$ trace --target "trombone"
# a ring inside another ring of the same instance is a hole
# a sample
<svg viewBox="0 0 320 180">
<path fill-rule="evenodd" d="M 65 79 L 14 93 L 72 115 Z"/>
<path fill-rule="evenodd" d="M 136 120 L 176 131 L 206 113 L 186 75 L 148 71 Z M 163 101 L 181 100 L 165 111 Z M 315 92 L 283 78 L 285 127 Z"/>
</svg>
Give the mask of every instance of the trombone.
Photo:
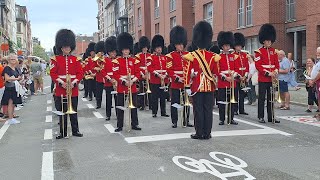
<svg viewBox="0 0 320 180">
<path fill-rule="evenodd" d="M 131 81 L 132 83 L 131 76 L 131 69 L 128 69 L 127 81 L 128 83 L 128 106 L 127 108 L 128 112 L 128 116 L 127 127 L 126 125 L 127 129 L 127 132 L 130 132 L 131 130 L 131 109 L 132 109 L 136 108 L 133 103 L 132 92 Z M 125 95 L 124 97 L 124 102 L 125 100 Z"/>
<path fill-rule="evenodd" d="M 277 101 L 278 103 L 282 103 L 281 95 L 280 94 L 280 90 L 279 79 L 274 77 L 272 79 L 272 84 L 270 92 L 271 94 L 271 104 L 272 108 L 271 106 L 272 123 L 275 123 L 275 119 L 274 106 L 274 102 Z M 276 87 L 277 88 L 278 94 L 278 95 L 276 98 L 275 91 Z"/>
<path fill-rule="evenodd" d="M 235 79 L 234 77 L 235 73 L 234 71 L 230 71 L 230 74 L 229 72 L 231 79 L 231 83 L 230 81 L 231 85 L 231 92 L 230 103 L 234 104 L 238 103 L 235 98 Z"/>
<path fill-rule="evenodd" d="M 188 118 L 188 113 L 190 112 L 190 108 L 192 105 L 189 100 L 189 97 L 187 93 L 186 94 L 186 90 L 184 90 L 184 93 L 180 88 L 180 105 L 184 106 L 181 108 L 183 108 L 181 112 L 181 125 L 184 129 L 187 125 L 187 121 L 186 121 Z"/>
</svg>

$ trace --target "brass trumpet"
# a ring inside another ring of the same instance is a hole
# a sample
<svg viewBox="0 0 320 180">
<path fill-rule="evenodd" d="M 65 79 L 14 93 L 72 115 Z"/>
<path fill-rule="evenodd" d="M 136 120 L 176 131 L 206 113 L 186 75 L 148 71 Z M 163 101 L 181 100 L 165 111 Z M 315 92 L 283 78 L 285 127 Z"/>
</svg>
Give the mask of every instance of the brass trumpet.
<svg viewBox="0 0 320 180">
<path fill-rule="evenodd" d="M 131 69 L 128 69 L 128 74 L 127 78 L 128 84 L 129 85 L 128 88 L 128 96 L 129 94 L 128 101 L 129 101 L 128 104 L 128 108 L 130 109 L 137 108 L 133 105 L 132 94 L 131 80 L 132 82 L 131 77 Z"/>
<path fill-rule="evenodd" d="M 231 94 L 230 103 L 236 104 L 237 102 L 235 98 L 235 82 L 234 73 L 236 72 L 232 71 L 228 74 L 230 74 L 231 80 Z"/>
<path fill-rule="evenodd" d="M 73 86 L 72 88 L 71 76 L 72 75 L 68 74 L 66 76 L 66 82 L 67 86 L 66 90 L 67 96 L 67 109 L 68 107 L 66 114 L 76 114 L 77 112 L 73 110 L 72 103 L 72 90 Z"/>
</svg>

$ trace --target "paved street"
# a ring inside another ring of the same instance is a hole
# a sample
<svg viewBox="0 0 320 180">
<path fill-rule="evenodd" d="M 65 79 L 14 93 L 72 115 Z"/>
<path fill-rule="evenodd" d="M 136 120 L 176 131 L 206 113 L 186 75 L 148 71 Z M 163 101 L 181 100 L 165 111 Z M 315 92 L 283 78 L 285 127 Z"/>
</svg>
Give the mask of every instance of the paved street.
<svg viewBox="0 0 320 180">
<path fill-rule="evenodd" d="M 79 107 L 78 111 L 80 131 L 85 134 L 83 138 L 72 137 L 68 139 L 56 140 L 55 137 L 58 130 L 57 117 L 51 112 L 55 110 L 52 101 L 52 94 L 49 94 L 50 88 L 46 88 L 47 95 L 29 97 L 27 105 L 15 113 L 20 115 L 21 124 L 15 125 L 0 124 L 0 179 L 28 179 L 32 180 L 41 179 L 54 179 L 58 180 L 71 179 L 135 179 L 139 180 L 168 179 L 231 179 L 299 179 L 320 179 L 320 145 L 319 132 L 320 124 L 312 118 L 312 114 L 304 113 L 305 107 L 292 105 L 291 111 L 284 111 L 276 110 L 276 114 L 281 121 L 281 124 L 258 124 L 256 116 L 257 106 L 245 106 L 249 116 L 236 116 L 239 126 L 218 126 L 217 108 L 214 111 L 214 123 L 212 133 L 213 138 L 209 140 L 190 140 L 190 133 L 194 132 L 194 128 L 183 128 L 171 129 L 171 118 L 152 118 L 149 111 L 139 111 L 139 121 L 143 131 L 137 131 L 114 133 L 116 126 L 116 120 L 113 108 L 111 122 L 105 122 L 105 109 L 95 110 L 95 104 L 79 97 Z M 47 77 L 45 86 L 49 86 L 49 78 Z M 169 113 L 169 104 L 167 104 L 167 113 Z"/>
</svg>

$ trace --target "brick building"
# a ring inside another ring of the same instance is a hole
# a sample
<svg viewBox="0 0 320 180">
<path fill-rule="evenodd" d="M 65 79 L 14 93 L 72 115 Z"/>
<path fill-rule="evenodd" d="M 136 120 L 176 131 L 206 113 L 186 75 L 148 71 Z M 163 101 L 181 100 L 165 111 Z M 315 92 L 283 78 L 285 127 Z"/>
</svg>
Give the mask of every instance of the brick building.
<svg viewBox="0 0 320 180">
<path fill-rule="evenodd" d="M 82 55 L 84 53 L 88 46 L 90 42 L 94 42 L 94 37 L 92 36 L 81 35 L 77 35 L 76 38 L 76 49 L 74 50 L 74 54 L 77 55 Z"/>
<path fill-rule="evenodd" d="M 148 0 L 138 0 L 134 2 L 136 3 L 132 3 L 133 5 L 133 9 L 132 7 L 134 14 L 133 13 L 131 17 L 129 17 L 129 24 L 130 24 L 129 28 L 129 32 L 134 36 L 135 41 L 138 41 L 141 36 L 146 36 L 149 38 L 151 38 L 151 27 L 150 6 L 150 1 Z"/>
</svg>

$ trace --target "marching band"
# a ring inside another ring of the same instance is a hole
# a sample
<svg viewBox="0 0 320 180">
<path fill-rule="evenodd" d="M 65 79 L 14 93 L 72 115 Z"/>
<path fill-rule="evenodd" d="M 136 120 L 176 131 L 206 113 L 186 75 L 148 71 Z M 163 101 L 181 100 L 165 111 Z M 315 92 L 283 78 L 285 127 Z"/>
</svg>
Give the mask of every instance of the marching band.
<svg viewBox="0 0 320 180">
<path fill-rule="evenodd" d="M 143 110 L 152 110 L 151 116 L 156 119 L 160 100 L 160 116 L 169 117 L 166 111 L 167 94 L 170 94 L 171 103 L 170 112 L 172 128 L 177 128 L 180 122 L 182 127 L 193 127 L 189 120 L 191 112 L 193 114 L 196 133 L 191 135 L 191 139 L 210 139 L 213 119 L 213 108 L 216 94 L 219 111 L 219 125 L 230 124 L 235 125 L 239 124 L 233 119 L 236 114 L 248 115 L 244 106 L 245 93 L 249 90 L 248 84 L 249 64 L 250 54 L 243 50 L 245 39 L 243 34 L 222 31 L 218 34 L 217 43 L 212 43 L 213 34 L 211 25 L 205 21 L 200 21 L 194 26 L 192 34 L 192 43 L 187 47 L 188 38 L 186 29 L 181 26 L 175 26 L 170 32 L 170 43 L 167 54 L 163 36 L 155 35 L 151 41 L 151 47 L 148 37 L 142 36 L 134 46 L 133 36 L 125 32 L 120 34 L 116 37 L 112 36 L 103 41 L 89 44 L 85 54 L 83 54 L 82 61 L 71 54 L 75 47 L 75 35 L 71 30 L 63 29 L 57 32 L 55 45 L 57 54 L 51 59 L 50 75 L 55 85 L 54 99 L 60 118 L 60 133 L 57 139 L 69 137 L 68 126 L 68 121 L 71 121 L 72 135 L 79 137 L 83 136 L 79 131 L 77 116 L 78 94 L 77 84 L 83 79 L 85 87 L 84 97 L 92 101 L 94 95 L 96 102 L 96 109 L 101 109 L 103 89 L 106 93 L 106 120 L 110 121 L 113 107 L 112 99 L 114 99 L 114 107 L 116 111 L 117 123 L 116 132 L 120 132 L 125 128 L 129 130 L 140 130 L 137 109 Z M 258 119 L 260 123 L 265 123 L 264 117 L 265 97 L 267 95 L 267 104 L 268 122 L 279 123 L 274 114 L 275 91 L 279 85 L 278 77 L 279 65 L 277 51 L 272 46 L 276 39 L 276 32 L 272 24 L 264 24 L 259 31 L 259 41 L 263 46 L 254 51 L 254 56 L 259 82 Z"/>
</svg>

